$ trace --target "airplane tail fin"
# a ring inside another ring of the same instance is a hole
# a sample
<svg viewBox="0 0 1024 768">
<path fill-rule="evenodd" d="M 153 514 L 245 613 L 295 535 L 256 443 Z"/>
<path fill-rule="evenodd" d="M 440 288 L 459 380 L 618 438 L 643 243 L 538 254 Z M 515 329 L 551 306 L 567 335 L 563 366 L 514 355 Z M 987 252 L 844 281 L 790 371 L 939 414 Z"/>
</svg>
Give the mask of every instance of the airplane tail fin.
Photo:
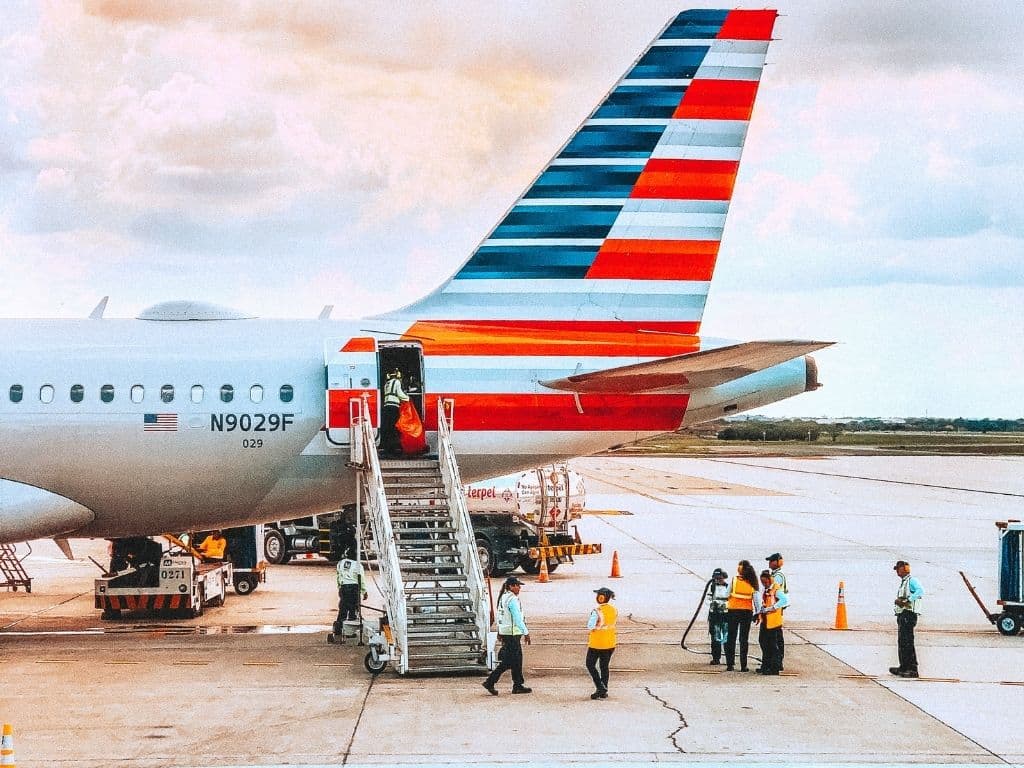
<svg viewBox="0 0 1024 768">
<path fill-rule="evenodd" d="M 752 109 L 777 13 L 773 10 L 688 10 L 673 19 L 606 96 L 454 276 L 430 296 L 384 317 L 410 319 L 428 336 L 442 326 L 465 333 L 556 331 L 591 333 L 653 332 L 691 336 L 698 333 Z"/>
</svg>

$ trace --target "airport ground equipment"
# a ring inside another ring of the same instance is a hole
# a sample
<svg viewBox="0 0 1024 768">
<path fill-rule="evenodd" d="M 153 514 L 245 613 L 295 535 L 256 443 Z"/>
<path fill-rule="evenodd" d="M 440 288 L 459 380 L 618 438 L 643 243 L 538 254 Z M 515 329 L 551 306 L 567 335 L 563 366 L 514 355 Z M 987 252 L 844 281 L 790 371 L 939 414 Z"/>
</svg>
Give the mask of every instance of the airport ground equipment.
<svg viewBox="0 0 1024 768">
<path fill-rule="evenodd" d="M 488 655 L 484 645 L 487 636 L 489 604 L 457 463 L 452 450 L 444 400 L 438 400 L 437 458 L 379 460 L 367 402 L 356 398 L 352 404 L 359 416 L 352 421 L 350 465 L 359 470 L 357 514 L 368 518 L 377 557 L 377 584 L 383 598 L 386 621 L 371 637 L 367 668 L 377 672 L 390 662 L 399 674 L 422 673 L 486 672 Z"/>
<path fill-rule="evenodd" d="M 9 588 L 16 592 L 19 587 L 24 587 L 27 593 L 31 593 L 31 580 L 16 553 L 15 546 L 11 544 L 0 544 L 0 574 L 4 578 L 0 583 L 0 588 Z"/>
<path fill-rule="evenodd" d="M 970 592 L 988 620 L 995 625 L 1001 634 L 1011 636 L 1018 634 L 1024 626 L 1024 523 L 1016 520 L 995 523 L 999 531 L 998 597 L 996 604 L 1001 607 L 1001 611 L 996 613 L 989 611 L 964 573 L 959 572 Z"/>
<path fill-rule="evenodd" d="M 94 581 L 95 608 L 102 611 L 101 618 L 107 620 L 117 618 L 123 610 L 134 611 L 150 610 L 171 616 L 196 617 L 202 614 L 207 606 L 222 605 L 226 597 L 227 586 L 232 580 L 232 567 L 230 562 L 204 562 L 194 554 L 194 550 L 178 547 L 175 551 L 163 552 L 161 547 L 155 540 L 138 538 L 115 540 L 110 571 Z M 124 546 L 118 546 L 123 542 L 132 542 Z"/>
<path fill-rule="evenodd" d="M 232 579 L 235 592 L 240 595 L 250 595 L 260 584 L 266 581 L 267 564 L 264 558 L 264 525 L 255 525 L 225 529 L 223 533 L 227 541 L 227 551 L 232 567 Z"/>
</svg>

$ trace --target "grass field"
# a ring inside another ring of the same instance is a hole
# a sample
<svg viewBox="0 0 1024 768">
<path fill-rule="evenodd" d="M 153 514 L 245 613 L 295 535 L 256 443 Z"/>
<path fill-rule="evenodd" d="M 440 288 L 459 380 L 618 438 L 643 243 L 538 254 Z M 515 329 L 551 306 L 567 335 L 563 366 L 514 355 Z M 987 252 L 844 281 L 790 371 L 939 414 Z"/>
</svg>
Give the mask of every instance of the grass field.
<svg viewBox="0 0 1024 768">
<path fill-rule="evenodd" d="M 1024 455 L 1024 433 L 872 432 L 850 432 L 839 435 L 834 442 L 829 435 L 823 433 L 817 442 L 797 441 L 730 441 L 684 433 L 657 436 L 609 452 L 614 454 L 649 455 L 736 456 L 788 456 L 885 455 Z"/>
</svg>

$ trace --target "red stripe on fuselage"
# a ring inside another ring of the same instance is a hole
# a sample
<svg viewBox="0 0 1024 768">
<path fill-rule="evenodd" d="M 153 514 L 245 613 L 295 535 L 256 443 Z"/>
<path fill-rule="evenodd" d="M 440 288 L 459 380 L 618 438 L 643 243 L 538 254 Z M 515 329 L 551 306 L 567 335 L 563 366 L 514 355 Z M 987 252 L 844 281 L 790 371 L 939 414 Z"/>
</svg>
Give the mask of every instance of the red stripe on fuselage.
<svg viewBox="0 0 1024 768">
<path fill-rule="evenodd" d="M 654 199 L 730 200 L 739 164 L 735 161 L 707 160 L 650 159 L 640 175 L 630 195 L 631 198 Z"/>
<path fill-rule="evenodd" d="M 368 404 L 371 417 L 371 426 L 377 427 L 376 419 L 378 391 L 361 389 L 328 389 L 328 415 L 327 426 L 331 429 L 350 427 L 350 400 L 360 398 L 365 394 L 369 396 Z"/>
<path fill-rule="evenodd" d="M 698 351 L 700 342 L 696 334 L 699 329 L 699 322 L 538 321 L 464 320 L 457 321 L 430 320 L 415 322 L 405 333 L 402 340 L 421 341 L 425 355 L 464 356 L 531 356 L 620 357 L 625 356 L 660 357 Z"/>
<path fill-rule="evenodd" d="M 693 80 L 687 89 L 680 104 L 673 115 L 673 119 L 716 119 L 749 121 L 751 116 L 758 85 L 757 81 Z"/>
<path fill-rule="evenodd" d="M 618 240 L 609 239 L 600 247 L 593 264 L 586 275 L 587 278 L 604 279 L 677 280 L 711 281 L 720 243 L 715 241 L 641 240 L 628 239 Z"/>
<path fill-rule="evenodd" d="M 774 24 L 778 14 L 776 10 L 730 10 L 717 36 L 720 39 L 770 41 Z"/>
<path fill-rule="evenodd" d="M 673 431 L 681 424 L 689 398 L 688 394 L 581 394 L 579 398 L 583 413 L 578 412 L 574 396 L 566 393 L 540 394 L 456 393 L 426 396 L 426 414 L 425 427 L 429 430 L 437 430 L 437 398 L 454 399 L 454 428 L 457 432 L 478 431 Z"/>
</svg>

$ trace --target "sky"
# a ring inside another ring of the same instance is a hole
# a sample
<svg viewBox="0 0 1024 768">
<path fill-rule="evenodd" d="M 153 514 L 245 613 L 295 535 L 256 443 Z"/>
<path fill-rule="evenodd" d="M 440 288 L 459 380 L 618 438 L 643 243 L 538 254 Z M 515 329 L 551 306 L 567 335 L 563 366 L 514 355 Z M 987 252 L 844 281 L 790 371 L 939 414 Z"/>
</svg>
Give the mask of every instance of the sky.
<svg viewBox="0 0 1024 768">
<path fill-rule="evenodd" d="M 175 0 L 8 0 L 0 5 L 0 317 L 86 317 L 102 296 L 110 295 L 107 317 L 131 317 L 155 302 L 185 298 L 226 304 L 266 317 L 314 318 L 329 303 L 338 319 L 404 306 L 451 276 L 527 185 L 668 20 L 683 8 L 721 5 L 642 2 L 375 3 L 334 0 Z M 765 415 L 1024 417 L 1024 48 L 1024 16 L 1019 2 L 781 2 L 704 319 L 703 334 L 739 340 L 798 338 L 839 342 L 816 355 L 824 388 L 759 410 Z"/>
</svg>

